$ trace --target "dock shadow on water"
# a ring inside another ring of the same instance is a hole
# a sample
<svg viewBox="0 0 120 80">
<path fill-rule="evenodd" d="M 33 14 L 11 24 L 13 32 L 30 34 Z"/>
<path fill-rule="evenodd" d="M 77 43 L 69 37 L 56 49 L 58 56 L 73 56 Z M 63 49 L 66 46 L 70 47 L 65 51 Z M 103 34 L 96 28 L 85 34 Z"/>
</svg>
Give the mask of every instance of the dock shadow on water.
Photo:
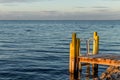
<svg viewBox="0 0 120 80">
<path fill-rule="evenodd" d="M 82 73 L 80 72 L 77 74 L 69 74 L 69 80 L 99 80 L 99 78 L 97 74 L 95 75 L 91 75 L 89 70 L 89 72 L 86 71 L 86 73 Z"/>
</svg>

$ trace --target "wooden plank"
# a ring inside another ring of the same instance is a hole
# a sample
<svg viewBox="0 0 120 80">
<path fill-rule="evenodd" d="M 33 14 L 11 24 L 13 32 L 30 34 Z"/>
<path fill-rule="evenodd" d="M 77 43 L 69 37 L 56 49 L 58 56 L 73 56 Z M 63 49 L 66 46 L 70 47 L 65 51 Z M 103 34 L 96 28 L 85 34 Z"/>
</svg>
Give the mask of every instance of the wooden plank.
<svg viewBox="0 0 120 80">
<path fill-rule="evenodd" d="M 120 55 L 118 54 L 98 54 L 96 55 L 92 55 L 88 57 L 94 58 L 98 58 L 111 59 L 116 60 L 120 60 Z"/>
<path fill-rule="evenodd" d="M 108 55 L 100 55 L 86 56 L 79 56 L 79 61 L 84 63 L 97 64 L 105 65 L 116 66 L 120 66 L 120 55 L 114 55 L 108 54 L 110 55 L 106 54 Z"/>
</svg>

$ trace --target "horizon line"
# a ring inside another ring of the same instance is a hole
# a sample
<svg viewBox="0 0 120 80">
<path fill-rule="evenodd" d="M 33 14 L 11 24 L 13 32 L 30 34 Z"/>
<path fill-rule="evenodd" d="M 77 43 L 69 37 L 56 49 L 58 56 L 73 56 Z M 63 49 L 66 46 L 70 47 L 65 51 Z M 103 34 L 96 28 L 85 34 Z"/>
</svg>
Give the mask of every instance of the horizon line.
<svg viewBox="0 0 120 80">
<path fill-rule="evenodd" d="M 69 20 L 63 20 L 65 19 L 61 20 L 57 19 L 59 20 L 55 19 L 57 20 L 50 19 L 52 20 L 46 20 L 48 19 L 44 20 L 45 19 L 41 20 L 43 19 L 39 20 L 21 20 L 23 19 L 19 20 L 14 20 L 10 19 L 12 20 L 0 20 L 1 21 L 74 21 L 72 20 L 77 21 L 119 21 L 120 19 L 114 19 L 106 20 L 108 19 L 102 20 L 97 20 L 99 19 L 95 20 L 88 20 L 90 19 L 86 20 L 73 20 L 75 19 L 71 20 L 73 19 Z"/>
</svg>

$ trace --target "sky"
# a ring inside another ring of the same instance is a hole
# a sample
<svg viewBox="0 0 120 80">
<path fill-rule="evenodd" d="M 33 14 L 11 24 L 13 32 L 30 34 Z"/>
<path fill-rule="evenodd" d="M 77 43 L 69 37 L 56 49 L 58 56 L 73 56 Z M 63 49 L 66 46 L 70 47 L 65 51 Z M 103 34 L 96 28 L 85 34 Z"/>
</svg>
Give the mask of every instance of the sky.
<svg viewBox="0 0 120 80">
<path fill-rule="evenodd" d="M 120 0 L 0 0 L 0 20 L 120 20 Z"/>
</svg>

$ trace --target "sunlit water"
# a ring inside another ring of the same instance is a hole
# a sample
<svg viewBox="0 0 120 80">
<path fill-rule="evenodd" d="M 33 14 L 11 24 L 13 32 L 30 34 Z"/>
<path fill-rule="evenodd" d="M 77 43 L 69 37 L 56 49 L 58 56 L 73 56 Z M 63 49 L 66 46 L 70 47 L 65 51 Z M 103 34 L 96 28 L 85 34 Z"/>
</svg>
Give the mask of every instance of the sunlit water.
<svg viewBox="0 0 120 80">
<path fill-rule="evenodd" d="M 86 47 L 85 40 L 92 37 L 94 31 L 97 31 L 100 37 L 100 49 L 99 53 L 103 53 L 104 54 L 108 53 L 113 54 L 120 54 L 120 21 L 0 21 L 0 80 L 69 80 L 68 64 L 69 62 L 69 44 L 71 40 L 71 36 L 72 32 L 76 32 L 78 37 L 82 39 L 84 39 L 84 41 L 82 41 L 81 46 L 82 53 L 86 53 Z M 99 69 L 99 75 L 104 71 L 105 71 L 106 67 L 104 66 L 100 66 Z M 83 73 L 85 71 L 84 67 L 83 69 Z M 81 78 L 84 80 L 84 77 Z"/>
</svg>

